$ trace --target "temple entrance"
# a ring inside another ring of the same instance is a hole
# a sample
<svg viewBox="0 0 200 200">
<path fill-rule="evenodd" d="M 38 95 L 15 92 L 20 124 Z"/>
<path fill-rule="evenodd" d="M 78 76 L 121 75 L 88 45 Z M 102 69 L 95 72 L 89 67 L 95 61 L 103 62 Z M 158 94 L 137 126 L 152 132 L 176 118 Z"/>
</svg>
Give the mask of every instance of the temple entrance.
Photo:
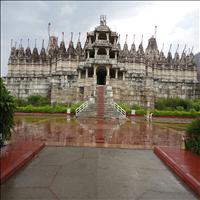
<svg viewBox="0 0 200 200">
<path fill-rule="evenodd" d="M 98 67 L 97 70 L 97 85 L 106 85 L 106 78 L 107 72 L 105 67 Z"/>
</svg>

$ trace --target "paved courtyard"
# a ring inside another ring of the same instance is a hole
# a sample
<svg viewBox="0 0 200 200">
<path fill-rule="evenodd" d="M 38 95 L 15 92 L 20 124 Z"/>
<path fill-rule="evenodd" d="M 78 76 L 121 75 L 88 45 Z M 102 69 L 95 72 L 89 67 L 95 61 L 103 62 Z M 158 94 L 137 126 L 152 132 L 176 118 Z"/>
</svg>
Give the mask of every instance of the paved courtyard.
<svg viewBox="0 0 200 200">
<path fill-rule="evenodd" d="M 31 199 L 44 200 L 52 200 L 50 199 L 61 200 L 93 200 L 97 199 L 102 200 L 194 200 L 199 198 L 169 171 L 164 165 L 154 154 L 151 150 L 133 150 L 102 148 L 98 148 L 46 147 L 39 154 L 33 161 L 17 173 L 1 186 L 1 200 L 27 200 Z"/>
</svg>

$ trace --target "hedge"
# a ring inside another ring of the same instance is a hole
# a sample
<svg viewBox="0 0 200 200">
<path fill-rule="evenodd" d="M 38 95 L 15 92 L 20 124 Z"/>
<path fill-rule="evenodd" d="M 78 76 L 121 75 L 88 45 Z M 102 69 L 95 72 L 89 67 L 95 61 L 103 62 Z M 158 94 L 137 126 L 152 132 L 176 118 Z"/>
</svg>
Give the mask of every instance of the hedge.
<svg viewBox="0 0 200 200">
<path fill-rule="evenodd" d="M 50 106 L 52 105 L 38 106 L 28 105 L 26 106 L 19 106 L 16 108 L 16 112 L 33 113 L 38 113 L 36 112 L 41 113 L 66 113 L 68 107 L 63 105 L 56 105 Z M 82 104 L 81 102 L 79 103 L 74 104 L 69 108 L 71 109 L 71 113 L 75 113 L 75 110 Z"/>
<path fill-rule="evenodd" d="M 188 125 L 188 127 L 186 131 L 187 135 L 186 144 L 187 149 L 189 149 L 195 153 L 199 154 L 200 156 L 200 119 L 195 119 L 197 120 L 193 120 L 191 124 Z"/>
</svg>

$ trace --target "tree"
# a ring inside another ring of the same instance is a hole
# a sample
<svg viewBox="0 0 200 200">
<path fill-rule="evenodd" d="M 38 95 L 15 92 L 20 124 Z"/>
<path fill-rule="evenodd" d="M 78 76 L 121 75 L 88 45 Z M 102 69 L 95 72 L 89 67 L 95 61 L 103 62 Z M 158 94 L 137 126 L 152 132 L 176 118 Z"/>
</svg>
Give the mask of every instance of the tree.
<svg viewBox="0 0 200 200">
<path fill-rule="evenodd" d="M 3 82 L 2 78 L 0 78 L 0 146 L 1 148 L 4 144 L 5 140 L 7 140 L 10 138 L 13 125 L 14 125 L 14 119 L 15 104 L 15 100 L 14 98 L 6 88 Z"/>
<path fill-rule="evenodd" d="M 187 137 L 186 144 L 187 148 L 200 155 L 200 119 L 195 119 L 197 120 L 193 120 L 191 124 L 189 124 L 186 131 L 187 133 Z"/>
</svg>

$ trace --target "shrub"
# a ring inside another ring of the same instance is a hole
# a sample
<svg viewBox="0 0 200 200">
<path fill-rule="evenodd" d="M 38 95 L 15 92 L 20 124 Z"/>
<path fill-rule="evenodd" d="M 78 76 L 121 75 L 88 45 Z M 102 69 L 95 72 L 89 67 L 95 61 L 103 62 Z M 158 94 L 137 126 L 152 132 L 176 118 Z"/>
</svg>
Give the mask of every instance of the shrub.
<svg viewBox="0 0 200 200">
<path fill-rule="evenodd" d="M 76 109 L 83 103 L 81 102 L 77 103 L 76 103 L 71 106 L 71 113 L 75 113 Z"/>
<path fill-rule="evenodd" d="M 196 101 L 192 103 L 191 107 L 197 111 L 200 111 L 200 101 Z"/>
<path fill-rule="evenodd" d="M 142 109 L 140 110 L 136 110 L 136 114 L 146 114 L 147 111 Z"/>
<path fill-rule="evenodd" d="M 133 104 L 131 108 L 135 110 L 141 110 L 141 106 L 137 104 Z"/>
<path fill-rule="evenodd" d="M 193 120 L 191 124 L 189 124 L 187 130 L 186 129 L 187 136 L 186 143 L 186 147 L 192 151 L 200 155 L 200 119 L 195 119 L 197 120 Z"/>
<path fill-rule="evenodd" d="M 67 109 L 67 107 L 61 106 L 55 105 L 57 106 L 52 106 L 48 105 L 44 106 L 39 106 L 27 105 L 29 106 L 21 107 L 17 107 L 17 111 L 20 112 L 29 112 L 27 113 L 31 112 L 36 113 L 36 112 L 47 113 L 66 113 Z"/>
<path fill-rule="evenodd" d="M 49 101 L 47 97 L 43 97 L 39 95 L 32 95 L 27 98 L 27 103 L 35 106 L 39 106 L 48 105 L 49 103 Z"/>
<path fill-rule="evenodd" d="M 167 107 L 173 109 L 177 109 L 179 107 L 183 107 L 184 110 L 189 110 L 192 106 L 192 101 L 188 99 L 183 99 L 176 97 L 178 98 L 160 98 L 156 100 L 155 104 L 155 108 L 159 110 L 166 110 Z"/>
<path fill-rule="evenodd" d="M 175 108 L 179 111 L 184 111 L 184 107 L 180 106 L 178 106 Z"/>
<path fill-rule="evenodd" d="M 129 106 L 122 102 L 118 102 L 120 103 L 116 103 L 128 113 L 126 114 L 130 114 L 131 112 L 131 108 Z"/>
<path fill-rule="evenodd" d="M 0 99 L 0 135 L 0 146 L 3 146 L 5 141 L 9 139 L 11 135 L 11 130 L 13 126 L 14 123 L 13 118 L 15 107 L 15 100 L 14 98 L 6 88 L 3 82 L 2 78 L 0 78 L 0 88 L 1 92 Z"/>
<path fill-rule="evenodd" d="M 27 101 L 27 100 L 21 98 L 17 98 L 16 101 L 16 106 L 26 106 L 28 102 Z"/>
</svg>

